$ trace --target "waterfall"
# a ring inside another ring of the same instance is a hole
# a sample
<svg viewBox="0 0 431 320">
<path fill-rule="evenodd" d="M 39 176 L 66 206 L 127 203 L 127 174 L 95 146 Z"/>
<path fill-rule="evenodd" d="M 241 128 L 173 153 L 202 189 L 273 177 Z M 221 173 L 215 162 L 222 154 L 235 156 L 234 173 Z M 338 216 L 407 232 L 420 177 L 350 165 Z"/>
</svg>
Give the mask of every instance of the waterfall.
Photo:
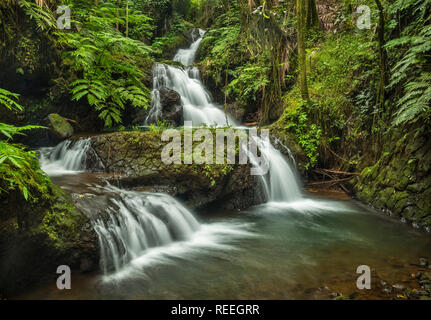
<svg viewBox="0 0 431 320">
<path fill-rule="evenodd" d="M 184 121 L 192 121 L 194 126 L 204 125 L 202 124 L 220 126 L 235 125 L 236 123 L 233 118 L 225 114 L 221 106 L 216 105 L 212 100 L 210 95 L 206 90 L 200 80 L 200 76 L 198 68 L 191 66 L 204 33 L 204 31 L 200 30 L 198 39 L 187 49 L 179 49 L 173 60 L 183 63 L 185 69 L 159 63 L 156 63 L 153 68 L 153 78 L 152 105 L 148 115 L 145 121 L 146 123 L 157 122 L 160 118 L 162 111 L 162 106 L 160 102 L 160 89 L 164 87 L 170 89 L 174 90 L 180 94 L 183 108 Z"/>
<path fill-rule="evenodd" d="M 289 202 L 297 200 L 302 197 L 298 181 L 295 172 L 295 166 L 290 164 L 286 160 L 281 152 L 274 148 L 269 140 L 262 139 L 259 137 L 254 137 L 254 140 L 261 153 L 262 161 L 259 162 L 255 155 L 250 152 L 248 154 L 250 161 L 254 166 L 263 168 L 263 161 L 268 168 L 268 172 L 266 175 L 258 176 L 265 194 L 266 199 L 271 202 Z"/>
<path fill-rule="evenodd" d="M 202 84 L 198 68 L 191 66 L 200 43 L 205 32 L 199 29 L 199 36 L 188 49 L 179 49 L 173 60 L 183 63 L 186 69 L 171 66 L 164 64 L 156 63 L 153 69 L 153 93 L 152 108 L 147 120 L 157 121 L 161 115 L 162 107 L 160 103 L 160 94 L 159 90 L 164 87 L 177 91 L 181 97 L 185 121 L 192 121 L 193 126 L 206 125 L 212 125 L 225 126 L 227 120 L 230 125 L 236 125 L 235 121 L 229 116 L 226 116 L 224 112 L 213 102 L 211 97 Z M 301 198 L 301 194 L 294 167 L 294 163 L 291 165 L 278 150 L 273 147 L 269 141 L 265 141 L 255 136 L 255 142 L 256 142 L 262 155 L 267 161 L 269 168 L 268 174 L 260 177 L 264 191 L 266 200 L 275 202 L 286 201 L 292 201 Z M 249 160 L 256 166 L 260 166 L 257 158 L 253 155 L 249 153 Z"/>
<path fill-rule="evenodd" d="M 41 169 L 51 176 L 75 173 L 85 171 L 89 168 L 90 159 L 93 163 L 93 169 L 103 170 L 103 165 L 91 147 L 90 137 L 85 139 L 73 140 L 66 140 L 54 147 L 46 147 L 39 149 L 40 158 L 39 160 Z"/>
<path fill-rule="evenodd" d="M 205 30 L 199 29 L 199 35 L 197 39 L 192 39 L 194 40 L 190 47 L 187 49 L 179 49 L 175 56 L 173 60 L 176 61 L 180 62 L 185 66 L 187 67 L 191 65 L 194 61 L 196 53 L 202 40 L 204 33 L 205 35 Z M 193 34 L 192 32 L 192 36 L 194 36 Z"/>
<path fill-rule="evenodd" d="M 188 210 L 172 197 L 166 194 L 142 193 L 122 190 L 110 186 L 109 188 L 117 194 L 118 199 L 110 199 L 111 205 L 107 208 L 108 220 L 100 217 L 94 221 L 94 228 L 98 236 L 101 254 L 101 266 L 106 275 L 111 269 L 118 271 L 128 265 L 132 260 L 143 256 L 148 249 L 168 245 L 176 241 L 188 240 L 200 227 L 199 223 Z"/>
</svg>

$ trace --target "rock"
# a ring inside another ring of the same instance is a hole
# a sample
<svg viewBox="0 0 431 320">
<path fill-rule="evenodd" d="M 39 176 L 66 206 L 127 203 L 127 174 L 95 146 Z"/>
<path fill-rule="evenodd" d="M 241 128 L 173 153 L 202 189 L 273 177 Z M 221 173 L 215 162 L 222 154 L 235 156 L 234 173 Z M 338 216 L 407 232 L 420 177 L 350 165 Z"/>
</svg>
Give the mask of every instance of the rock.
<svg viewBox="0 0 431 320">
<path fill-rule="evenodd" d="M 419 257 L 419 265 L 423 267 L 424 267 L 428 266 L 429 262 L 427 258 L 425 258 L 421 257 L 420 259 Z"/>
<path fill-rule="evenodd" d="M 156 120 L 162 120 L 169 123 L 172 127 L 176 127 L 183 126 L 184 122 L 183 113 L 183 108 L 181 102 L 181 97 L 178 92 L 167 88 L 162 88 L 159 90 L 160 100 L 160 109 L 157 113 L 150 111 L 142 111 L 133 122 L 135 124 L 144 122 L 148 113 L 149 115 L 148 122 L 152 123 L 156 123 Z"/>
<path fill-rule="evenodd" d="M 54 113 L 52 113 L 47 116 L 46 120 L 49 127 L 52 133 L 59 139 L 63 140 L 69 138 L 73 135 L 74 131 L 72 126 L 62 117 L 58 114 Z"/>
<path fill-rule="evenodd" d="M 406 287 L 400 284 L 394 284 L 392 287 L 397 290 L 402 291 L 406 289 Z"/>
<path fill-rule="evenodd" d="M 224 207 L 229 204 L 230 209 L 245 208 L 262 202 L 261 193 L 256 188 L 258 184 L 255 176 L 250 175 L 250 164 L 240 165 L 215 164 L 208 166 L 204 164 L 164 164 L 161 159 L 161 153 L 167 142 L 161 142 L 161 132 L 145 131 L 147 132 L 119 132 L 91 137 L 92 147 L 105 167 L 105 172 L 123 174 L 128 177 L 116 178 L 115 183 L 128 188 L 144 188 L 163 187 L 170 194 L 185 202 L 191 208 L 202 208 L 209 204 L 216 204 Z"/>
<path fill-rule="evenodd" d="M 160 90 L 160 100 L 162 108 L 162 114 L 161 118 L 170 123 L 174 127 L 182 126 L 184 121 L 183 116 L 183 109 L 181 103 L 181 97 L 178 92 L 166 88 Z"/>
<path fill-rule="evenodd" d="M 383 292 L 387 294 L 393 293 L 391 292 L 393 291 L 391 287 L 386 287 L 381 291 Z"/>
<path fill-rule="evenodd" d="M 79 211 L 73 204 L 69 195 L 59 187 L 52 185 L 44 198 L 31 205 L 25 202 L 15 203 L 11 201 L 2 209 L 17 215 L 15 219 L 10 219 L 12 224 L 3 223 L 0 229 L 0 261 L 7 261 L 7 263 L 0 263 L 0 297 L 11 295 L 44 281 L 52 281 L 57 276 L 55 270 L 60 265 L 69 265 L 73 272 L 83 270 L 88 271 L 96 269 L 99 257 L 97 237 L 86 216 Z M 18 231 L 15 225 L 17 219 L 21 221 L 22 227 Z M 14 195 L 9 199 L 15 199 Z"/>
<path fill-rule="evenodd" d="M 341 294 L 339 293 L 333 292 L 335 293 L 331 293 L 330 296 L 331 299 L 334 299 L 341 296 Z"/>
<path fill-rule="evenodd" d="M 235 119 L 240 122 L 243 122 L 243 120 L 245 113 L 245 108 L 241 107 L 237 102 L 235 102 L 226 105 L 226 111 Z"/>
</svg>

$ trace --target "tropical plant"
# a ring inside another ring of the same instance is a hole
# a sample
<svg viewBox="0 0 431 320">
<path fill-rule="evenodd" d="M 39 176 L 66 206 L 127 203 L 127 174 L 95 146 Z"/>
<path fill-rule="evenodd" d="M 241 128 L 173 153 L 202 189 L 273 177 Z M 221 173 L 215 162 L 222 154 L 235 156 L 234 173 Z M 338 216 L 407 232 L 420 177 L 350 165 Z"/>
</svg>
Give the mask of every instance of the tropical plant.
<svg viewBox="0 0 431 320">
<path fill-rule="evenodd" d="M 18 127 L 0 122 L 0 194 L 6 192 L 18 189 L 23 196 L 25 200 L 36 200 L 36 191 L 43 196 L 45 195 L 50 182 L 49 178 L 40 170 L 35 152 L 26 150 L 23 146 L 11 143 L 10 141 L 14 135 L 23 134 L 23 131 L 40 128 L 45 128 L 40 126 L 29 126 Z M 4 107 L 12 111 L 19 111 L 24 108 L 17 103 L 18 95 L 0 88 L 0 106 Z M 7 139 L 1 139 L 1 135 Z"/>
<path fill-rule="evenodd" d="M 387 43 L 389 49 L 400 48 L 402 53 L 398 62 L 393 66 L 391 81 L 388 87 L 393 88 L 402 84 L 403 92 L 401 97 L 396 104 L 398 109 L 395 113 L 393 124 L 398 125 L 413 123 L 419 120 L 423 120 L 427 122 L 431 120 L 431 35 L 431 1 L 427 0 L 423 1 L 413 0 L 407 2 L 397 0 L 391 7 L 391 12 L 400 16 L 408 14 L 416 18 L 403 28 L 400 39 L 399 37 Z"/>
<path fill-rule="evenodd" d="M 151 48 L 141 41 L 126 37 L 121 31 L 117 30 L 117 22 L 120 26 L 125 23 L 124 17 L 117 14 L 116 7 L 108 2 L 89 10 L 77 10 L 77 20 L 73 23 L 79 27 L 80 32 L 59 33 L 59 43 L 65 46 L 66 50 L 63 56 L 64 58 L 63 64 L 69 67 L 77 74 L 79 79 L 72 82 L 71 87 L 72 99 L 77 101 L 86 98 L 88 104 L 94 108 L 107 127 L 122 123 L 121 114 L 127 105 L 137 108 L 145 108 L 149 107 L 150 94 L 148 89 L 143 83 L 145 76 L 145 69 L 149 68 Z M 129 21 L 140 25 L 142 29 L 151 30 L 149 23 L 150 19 L 138 12 L 134 12 L 128 15 Z"/>
</svg>

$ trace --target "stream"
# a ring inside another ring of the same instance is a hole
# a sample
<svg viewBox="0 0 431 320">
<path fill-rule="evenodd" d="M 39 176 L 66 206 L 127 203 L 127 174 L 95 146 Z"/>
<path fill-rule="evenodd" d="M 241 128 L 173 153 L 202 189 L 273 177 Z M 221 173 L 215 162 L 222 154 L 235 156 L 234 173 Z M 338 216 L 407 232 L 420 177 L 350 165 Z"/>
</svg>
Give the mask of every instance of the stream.
<svg viewBox="0 0 431 320">
<path fill-rule="evenodd" d="M 40 166 L 55 182 L 78 199 L 77 206 L 91 218 L 98 237 L 101 259 L 99 272 L 72 276 L 72 289 L 60 291 L 52 284 L 43 285 L 25 294 L 19 298 L 46 299 L 327 299 L 332 292 L 340 292 L 346 295 L 355 293 L 368 298 L 386 298 L 380 289 L 357 292 L 356 283 L 358 266 L 367 265 L 371 267 L 373 289 L 382 280 L 408 285 L 411 281 L 410 274 L 415 270 L 418 257 L 428 256 L 431 251 L 431 237 L 346 197 L 314 195 L 302 191 L 295 165 L 267 142 L 259 141 L 259 148 L 269 161 L 269 173 L 262 178 L 262 192 L 268 201 L 245 210 L 222 210 L 215 207 L 196 213 L 168 194 L 120 189 L 108 183 L 101 163 L 97 166 L 98 172 L 87 172 L 86 159 L 92 154 L 89 139 L 82 138 L 74 143 L 66 140 L 57 146 L 40 150 Z M 180 49 L 173 60 L 183 63 L 184 69 L 157 63 L 154 68 L 153 103 L 147 121 L 157 121 L 161 111 L 159 89 L 164 86 L 180 93 L 185 120 L 193 121 L 193 125 L 237 125 L 212 99 L 199 79 L 199 71 L 193 66 L 194 56 L 204 34 L 202 30 L 189 49 Z"/>
</svg>

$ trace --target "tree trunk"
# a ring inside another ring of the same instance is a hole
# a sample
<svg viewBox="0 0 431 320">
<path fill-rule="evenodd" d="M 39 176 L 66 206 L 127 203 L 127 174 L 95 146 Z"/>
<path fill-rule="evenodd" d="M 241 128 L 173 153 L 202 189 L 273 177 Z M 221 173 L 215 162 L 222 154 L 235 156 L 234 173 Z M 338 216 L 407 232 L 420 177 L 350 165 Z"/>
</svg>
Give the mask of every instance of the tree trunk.
<svg viewBox="0 0 431 320">
<path fill-rule="evenodd" d="M 312 29 L 318 29 L 319 27 L 319 20 L 316 3 L 316 0 L 305 0 L 306 2 L 306 18 L 307 30 Z"/>
<path fill-rule="evenodd" d="M 126 0 L 126 34 L 125 32 L 126 37 L 128 37 L 128 33 L 129 29 L 128 23 L 129 7 L 129 0 Z"/>
<path fill-rule="evenodd" d="M 116 30 L 119 31 L 119 12 L 120 4 L 120 0 L 117 0 L 116 3 Z"/>
<path fill-rule="evenodd" d="M 385 47 L 386 41 L 385 43 L 384 32 L 385 21 L 383 7 L 379 0 L 375 0 L 377 6 L 379 11 L 379 19 L 378 34 L 379 48 L 380 76 L 377 102 L 377 106 L 380 110 L 384 111 L 385 107 L 385 88 L 388 82 L 386 69 L 387 71 L 387 55 Z"/>
<path fill-rule="evenodd" d="M 306 7 L 305 0 L 297 0 L 296 2 L 297 6 L 296 11 L 297 9 L 297 33 L 298 51 L 298 55 L 299 75 L 298 79 L 300 86 L 301 94 L 303 99 L 308 102 L 309 101 L 309 97 L 307 84 L 306 71 L 306 57 L 305 44 L 306 22 Z"/>
</svg>

